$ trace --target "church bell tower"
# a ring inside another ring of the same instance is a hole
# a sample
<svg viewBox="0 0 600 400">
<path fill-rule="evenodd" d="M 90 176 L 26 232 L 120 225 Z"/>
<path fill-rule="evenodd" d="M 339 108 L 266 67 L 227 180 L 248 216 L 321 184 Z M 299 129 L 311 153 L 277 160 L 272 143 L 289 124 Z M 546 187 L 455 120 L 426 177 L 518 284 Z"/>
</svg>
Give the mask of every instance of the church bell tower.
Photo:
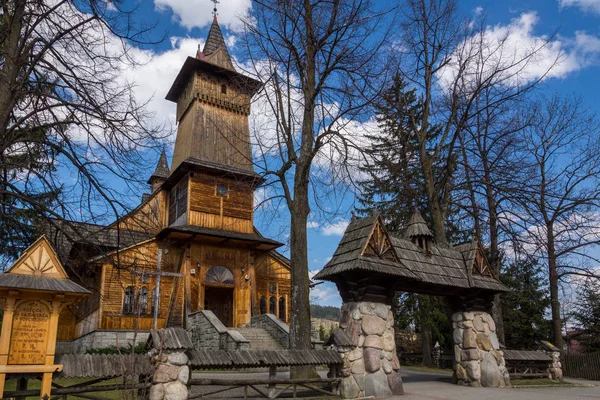
<svg viewBox="0 0 600 400">
<path fill-rule="evenodd" d="M 183 162 L 189 159 L 197 162 L 209 164 L 216 167 L 220 166 L 253 172 L 248 119 L 251 98 L 260 86 L 259 82 L 237 72 L 233 64 L 215 14 L 207 39 L 202 51 L 198 50 L 195 58 L 188 57 L 167 95 L 166 99 L 177 103 L 176 117 L 178 125 L 178 130 L 171 169 L 175 170 Z"/>
</svg>

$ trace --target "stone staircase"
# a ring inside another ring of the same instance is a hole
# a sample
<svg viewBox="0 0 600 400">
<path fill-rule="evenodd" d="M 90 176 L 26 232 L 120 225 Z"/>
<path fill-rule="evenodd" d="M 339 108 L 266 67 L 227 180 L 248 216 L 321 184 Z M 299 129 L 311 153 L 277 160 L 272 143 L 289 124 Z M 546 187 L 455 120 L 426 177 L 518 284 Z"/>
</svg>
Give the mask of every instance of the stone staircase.
<svg viewBox="0 0 600 400">
<path fill-rule="evenodd" d="M 253 350 L 269 350 L 284 349 L 265 329 L 252 327 L 253 328 L 228 328 L 229 331 L 236 331 L 240 333 L 250 344 L 250 348 Z"/>
</svg>

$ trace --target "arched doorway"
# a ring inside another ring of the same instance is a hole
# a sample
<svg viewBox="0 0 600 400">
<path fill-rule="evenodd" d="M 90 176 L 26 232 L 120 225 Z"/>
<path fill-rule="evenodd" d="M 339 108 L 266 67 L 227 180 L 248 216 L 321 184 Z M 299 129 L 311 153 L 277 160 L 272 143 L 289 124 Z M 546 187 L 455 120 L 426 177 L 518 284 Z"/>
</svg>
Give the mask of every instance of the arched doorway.
<svg viewBox="0 0 600 400">
<path fill-rule="evenodd" d="M 213 312 L 225 326 L 229 327 L 233 326 L 233 292 L 235 284 L 235 279 L 233 274 L 228 268 L 221 266 L 214 266 L 207 271 L 204 282 L 205 288 L 205 303 L 204 308 Z"/>
</svg>

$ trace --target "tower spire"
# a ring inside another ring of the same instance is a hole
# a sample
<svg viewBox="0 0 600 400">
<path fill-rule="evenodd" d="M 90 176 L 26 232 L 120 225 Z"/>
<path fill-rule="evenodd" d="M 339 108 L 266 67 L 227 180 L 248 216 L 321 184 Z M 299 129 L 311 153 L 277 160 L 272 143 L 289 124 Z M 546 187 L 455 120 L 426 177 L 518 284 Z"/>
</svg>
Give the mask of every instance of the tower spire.
<svg viewBox="0 0 600 400">
<path fill-rule="evenodd" d="M 159 188 L 162 184 L 170 175 L 170 171 L 165 150 L 163 147 L 157 166 L 155 170 L 149 179 L 148 184 L 152 185 L 152 192 Z"/>
</svg>

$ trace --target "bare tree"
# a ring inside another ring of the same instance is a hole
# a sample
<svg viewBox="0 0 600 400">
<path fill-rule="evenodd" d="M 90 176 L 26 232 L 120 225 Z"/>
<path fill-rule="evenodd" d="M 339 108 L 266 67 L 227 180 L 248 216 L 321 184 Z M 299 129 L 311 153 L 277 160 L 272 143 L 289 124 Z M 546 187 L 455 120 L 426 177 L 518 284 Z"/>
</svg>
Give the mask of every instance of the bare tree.
<svg viewBox="0 0 600 400">
<path fill-rule="evenodd" d="M 515 97 L 512 101 L 495 104 L 493 100 L 493 91 L 486 89 L 476 101 L 476 108 L 483 110 L 465 126 L 464 135 L 459 136 L 460 152 L 459 165 L 462 170 L 462 178 L 457 180 L 456 191 L 463 194 L 458 195 L 457 202 L 474 223 L 474 233 L 479 242 L 489 245 L 488 261 L 496 277 L 500 276 L 502 252 L 502 246 L 512 239 L 512 230 L 501 217 L 504 209 L 512 207 L 514 194 L 520 189 L 524 156 L 521 150 L 522 144 L 519 137 L 528 122 L 526 118 L 522 118 L 516 110 L 524 104 L 524 96 Z M 504 331 L 500 295 L 496 294 L 492 314 L 496 323 L 499 340 L 504 344 Z M 481 101 L 491 105 L 487 107 L 480 106 Z"/>
<path fill-rule="evenodd" d="M 559 294 L 559 284 L 574 276 L 600 278 L 594 269 L 600 261 L 591 251 L 600 241 L 599 220 L 600 204 L 600 148 L 599 133 L 600 125 L 594 114 L 585 109 L 580 98 L 562 98 L 557 95 L 530 105 L 531 122 L 523 132 L 522 138 L 529 163 L 520 167 L 528 169 L 521 189 L 516 195 L 520 201 L 520 205 L 512 219 L 515 225 L 521 227 L 519 239 L 525 251 L 541 256 L 547 263 L 551 300 L 552 322 L 555 344 L 563 351 L 562 327 Z"/>
<path fill-rule="evenodd" d="M 142 150 L 156 147 L 161 135 L 149 126 L 150 116 L 132 94 L 132 84 L 123 79 L 123 70 L 136 64 L 131 52 L 131 44 L 143 42 L 151 27 L 132 25 L 133 10 L 128 10 L 118 1 L 90 0 L 60 0 L 51 2 L 39 0 L 5 0 L 0 3 L 0 141 L 0 225 L 3 231 L 2 247 L 15 250 L 2 255 L 9 257 L 17 255 L 37 231 L 35 225 L 44 222 L 55 224 L 59 220 L 98 220 L 106 214 L 113 219 L 125 210 L 122 193 L 114 182 L 117 178 L 125 186 L 139 183 L 140 171 L 148 169 Z"/>
<path fill-rule="evenodd" d="M 453 193 L 453 179 L 456 172 L 460 141 L 475 119 L 491 107 L 496 108 L 513 100 L 529 90 L 545 77 L 545 73 L 535 77 L 523 76 L 528 66 L 537 62 L 537 54 L 545 48 L 550 38 L 539 42 L 527 49 L 516 49 L 510 40 L 510 29 L 501 37 L 493 37 L 488 33 L 483 16 L 476 20 L 460 15 L 456 0 L 407 0 L 405 6 L 401 8 L 403 15 L 402 31 L 403 57 L 400 67 L 404 79 L 421 92 L 422 111 L 411 119 L 414 133 L 419 144 L 419 158 L 425 179 L 430 213 L 436 242 L 442 245 L 447 244 L 445 224 Z M 436 173 L 433 165 L 444 165 Z"/>
<path fill-rule="evenodd" d="M 252 15 L 246 26 L 247 57 L 252 70 L 265 82 L 264 90 L 257 100 L 265 105 L 263 111 L 267 116 L 265 124 L 255 127 L 255 153 L 258 157 L 257 167 L 268 180 L 267 187 L 274 192 L 270 199 L 280 199 L 289 211 L 291 226 L 290 242 L 292 285 L 290 324 L 290 348 L 306 349 L 311 347 L 310 326 L 307 226 L 312 204 L 314 213 L 328 194 L 335 196 L 347 188 L 353 174 L 352 165 L 360 156 L 359 134 L 350 134 L 354 121 L 365 121 L 365 113 L 382 86 L 384 63 L 378 63 L 379 49 L 385 43 L 386 33 L 380 28 L 385 20 L 384 15 L 374 12 L 369 0 L 345 0 L 288 2 L 262 0 L 253 3 Z M 315 185 L 324 190 L 315 190 Z"/>
</svg>

